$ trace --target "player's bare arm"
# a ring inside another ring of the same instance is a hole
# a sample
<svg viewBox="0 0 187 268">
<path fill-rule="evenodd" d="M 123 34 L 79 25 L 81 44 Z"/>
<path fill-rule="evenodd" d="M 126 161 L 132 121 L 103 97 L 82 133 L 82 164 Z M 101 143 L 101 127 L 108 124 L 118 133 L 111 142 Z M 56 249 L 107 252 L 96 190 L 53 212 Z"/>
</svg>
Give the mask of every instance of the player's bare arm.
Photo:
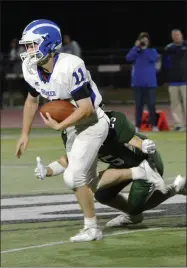
<svg viewBox="0 0 187 268">
<path fill-rule="evenodd" d="M 17 143 L 16 152 L 17 159 L 18 158 L 23 154 L 27 147 L 29 139 L 29 135 L 32 124 L 36 113 L 38 108 L 39 97 L 33 97 L 29 92 L 28 95 L 24 105 L 23 114 L 23 124 L 21 136 Z"/>
<path fill-rule="evenodd" d="M 155 143 L 151 140 L 147 139 L 142 140 L 142 139 L 135 135 L 134 136 L 131 140 L 130 140 L 128 144 L 139 149 L 144 153 L 154 153 L 156 148 L 156 147 Z"/>
<path fill-rule="evenodd" d="M 38 108 L 39 98 L 40 97 L 33 97 L 29 92 L 28 95 L 24 105 L 23 116 L 23 121 L 22 134 L 24 134 L 29 135 L 32 124 L 36 113 Z"/>
<path fill-rule="evenodd" d="M 142 141 L 138 136 L 134 136 L 129 142 L 128 144 L 135 147 L 140 149 L 141 151 L 142 147 L 142 143 L 143 139 Z"/>
</svg>

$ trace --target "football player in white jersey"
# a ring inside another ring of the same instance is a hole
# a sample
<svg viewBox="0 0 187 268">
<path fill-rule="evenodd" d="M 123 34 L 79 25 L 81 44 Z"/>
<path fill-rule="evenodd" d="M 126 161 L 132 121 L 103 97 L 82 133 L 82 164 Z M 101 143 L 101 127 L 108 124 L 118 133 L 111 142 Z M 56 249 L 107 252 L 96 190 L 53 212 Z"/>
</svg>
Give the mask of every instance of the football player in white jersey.
<svg viewBox="0 0 187 268">
<path fill-rule="evenodd" d="M 59 27 L 52 21 L 42 19 L 31 22 L 24 30 L 20 44 L 25 45 L 26 51 L 20 55 L 23 62 L 22 66 L 24 78 L 31 88 L 24 105 L 23 116 L 23 123 L 22 132 L 17 144 L 16 154 L 19 159 L 28 146 L 30 129 L 31 129 L 33 120 L 38 108 L 38 99 L 39 95 L 49 100 L 64 99 L 73 102 L 78 108 L 66 119 L 58 124 L 48 113 L 46 118 L 42 116 L 45 123 L 50 127 L 56 130 L 67 130 L 67 145 L 68 167 L 64 173 L 64 179 L 68 187 L 74 191 L 81 208 L 84 214 L 84 228 L 75 236 L 70 238 L 71 242 L 89 241 L 102 239 L 102 233 L 97 224 L 92 193 L 90 187 L 94 180 L 97 180 L 97 157 L 98 151 L 107 136 L 109 128 L 109 119 L 101 108 L 102 102 L 102 98 L 97 88 L 85 66 L 83 60 L 73 55 L 63 53 L 59 53 L 62 43 L 61 33 Z M 57 162 L 53 162 L 53 168 L 58 169 L 63 167 Z M 76 135 L 72 134 L 76 129 Z"/>
</svg>

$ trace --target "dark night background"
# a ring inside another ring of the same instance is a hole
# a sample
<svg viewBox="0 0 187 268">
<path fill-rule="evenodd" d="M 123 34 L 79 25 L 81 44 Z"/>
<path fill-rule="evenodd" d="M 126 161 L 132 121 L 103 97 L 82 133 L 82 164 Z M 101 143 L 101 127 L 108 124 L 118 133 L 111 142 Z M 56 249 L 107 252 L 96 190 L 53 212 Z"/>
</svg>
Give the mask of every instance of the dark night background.
<svg viewBox="0 0 187 268">
<path fill-rule="evenodd" d="M 60 26 L 62 33 L 69 33 L 73 39 L 78 41 L 83 50 L 92 50 L 100 48 L 110 49 L 111 48 L 128 48 L 132 46 L 139 32 L 144 31 L 149 32 L 154 47 L 164 47 L 170 40 L 170 32 L 172 28 L 180 28 L 185 34 L 186 39 L 187 28 L 186 11 L 187 7 L 185 1 L 160 1 L 150 2 L 146 1 L 116 2 L 82 1 L 78 2 L 68 1 L 41 1 L 9 2 L 2 2 L 1 8 L 2 30 L 2 44 L 1 51 L 5 52 L 9 52 L 9 45 L 12 38 L 20 38 L 23 30 L 27 24 L 34 20 L 42 18 L 53 20 Z"/>
</svg>

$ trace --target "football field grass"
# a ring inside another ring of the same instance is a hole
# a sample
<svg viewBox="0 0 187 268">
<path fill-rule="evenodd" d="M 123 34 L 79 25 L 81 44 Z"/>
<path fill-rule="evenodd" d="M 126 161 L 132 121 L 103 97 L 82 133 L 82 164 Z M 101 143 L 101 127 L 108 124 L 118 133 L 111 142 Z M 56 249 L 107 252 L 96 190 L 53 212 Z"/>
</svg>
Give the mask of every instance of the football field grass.
<svg viewBox="0 0 187 268">
<path fill-rule="evenodd" d="M 7 266 L 22 267 L 26 266 L 35 267 L 57 266 L 92 267 L 162 267 L 186 267 L 186 213 L 185 208 L 186 204 L 184 199 L 177 198 L 171 202 L 160 206 L 154 210 L 145 213 L 145 219 L 141 224 L 130 225 L 126 228 L 110 229 L 105 227 L 105 223 L 119 212 L 96 204 L 96 209 L 100 225 L 104 234 L 104 240 L 86 243 L 69 243 L 69 238 L 82 228 L 82 215 L 74 198 L 64 184 L 62 176 L 52 177 L 39 182 L 34 176 L 35 160 L 36 156 L 41 156 L 44 164 L 48 164 L 61 156 L 64 152 L 64 147 L 60 137 L 60 133 L 47 129 L 33 129 L 27 152 L 18 161 L 15 157 L 15 146 L 20 130 L 6 129 L 1 131 L 1 193 L 3 198 L 1 204 L 1 218 L 2 222 L 1 231 L 1 266 Z M 162 156 L 165 166 L 165 179 L 167 183 L 172 182 L 178 173 L 186 177 L 186 133 L 167 132 L 169 133 L 150 133 L 149 137 L 156 141 L 156 145 Z M 100 169 L 104 168 L 104 164 L 100 164 Z"/>
</svg>

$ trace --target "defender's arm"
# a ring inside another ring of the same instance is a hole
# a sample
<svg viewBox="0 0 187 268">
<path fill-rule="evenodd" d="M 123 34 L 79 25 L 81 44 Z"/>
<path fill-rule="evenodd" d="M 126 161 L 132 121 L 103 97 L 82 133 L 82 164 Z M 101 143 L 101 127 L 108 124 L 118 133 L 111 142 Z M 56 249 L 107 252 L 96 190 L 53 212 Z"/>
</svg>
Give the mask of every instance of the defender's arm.
<svg viewBox="0 0 187 268">
<path fill-rule="evenodd" d="M 147 154 L 150 153 L 154 153 L 156 149 L 156 145 L 155 144 L 152 140 L 146 139 L 143 140 L 139 138 L 139 137 L 135 135 L 129 142 L 129 145 L 133 146 L 140 149 L 142 152 Z"/>
</svg>

